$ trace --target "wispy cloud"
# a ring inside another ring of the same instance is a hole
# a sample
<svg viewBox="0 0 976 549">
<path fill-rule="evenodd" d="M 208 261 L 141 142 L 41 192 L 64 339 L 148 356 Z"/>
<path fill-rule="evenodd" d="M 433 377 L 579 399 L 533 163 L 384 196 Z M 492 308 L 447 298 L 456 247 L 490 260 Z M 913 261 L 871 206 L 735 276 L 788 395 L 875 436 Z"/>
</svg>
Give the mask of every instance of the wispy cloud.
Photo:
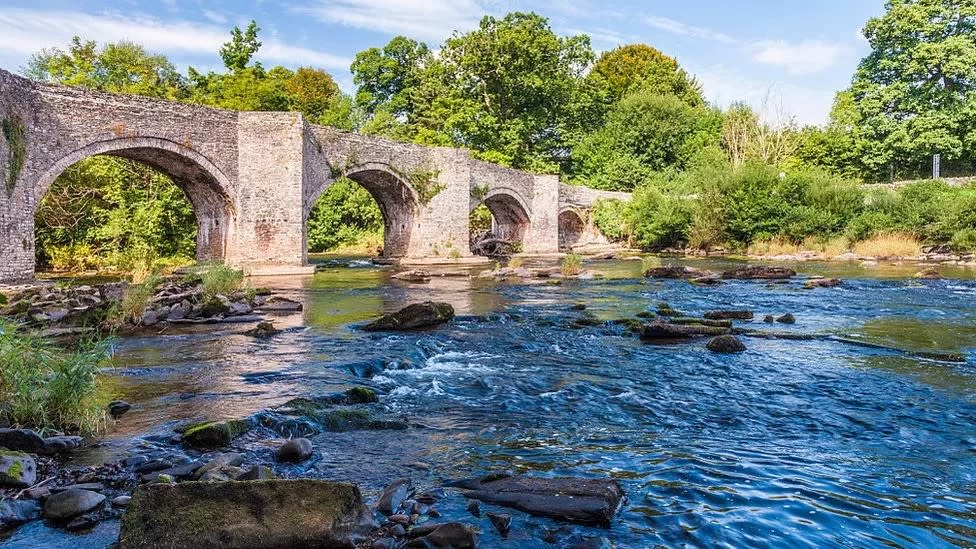
<svg viewBox="0 0 976 549">
<path fill-rule="evenodd" d="M 489 5 L 478 0 L 318 0 L 310 5 L 294 8 L 298 12 L 307 14 L 323 22 L 383 33 L 404 35 L 438 43 L 447 37 L 455 30 L 465 31 L 476 27 L 481 16 L 492 11 Z"/>
<path fill-rule="evenodd" d="M 3 29 L 4 39 L 0 41 L 0 53 L 30 54 L 53 46 L 64 46 L 76 35 L 86 39 L 94 39 L 102 43 L 123 40 L 132 40 L 144 46 L 150 51 L 168 54 L 212 54 L 215 58 L 220 47 L 229 39 L 228 28 L 182 20 L 164 21 L 150 16 L 113 13 L 92 14 L 75 11 L 50 11 L 0 7 L 0 29 Z M 350 63 L 349 58 L 289 44 L 275 39 L 263 39 L 263 45 L 256 57 L 261 60 L 290 65 L 310 65 L 331 69 L 347 69 Z"/>
<path fill-rule="evenodd" d="M 819 41 L 806 41 L 795 43 L 780 40 L 759 42 L 753 45 L 753 59 L 760 63 L 783 67 L 791 74 L 800 75 L 818 73 L 836 64 L 847 52 L 848 48 L 840 44 L 830 43 Z"/>
<path fill-rule="evenodd" d="M 650 26 L 670 33 L 708 40 L 727 43 L 733 43 L 737 40 L 726 34 L 707 28 L 690 25 L 670 18 L 657 16 L 648 16 L 643 19 Z"/>
</svg>

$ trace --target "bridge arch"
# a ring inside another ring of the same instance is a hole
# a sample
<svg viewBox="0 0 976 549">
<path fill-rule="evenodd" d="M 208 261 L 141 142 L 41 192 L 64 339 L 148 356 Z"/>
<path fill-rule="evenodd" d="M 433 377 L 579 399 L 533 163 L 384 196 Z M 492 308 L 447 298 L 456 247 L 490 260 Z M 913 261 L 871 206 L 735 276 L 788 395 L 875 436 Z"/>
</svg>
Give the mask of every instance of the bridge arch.
<svg viewBox="0 0 976 549">
<path fill-rule="evenodd" d="M 232 252 L 229 248 L 236 223 L 233 186 L 227 175 L 205 156 L 186 146 L 168 139 L 148 136 L 135 136 L 96 141 L 78 148 L 59 158 L 42 173 L 33 189 L 34 199 L 31 203 L 31 215 L 35 214 L 43 197 L 57 178 L 69 167 L 85 159 L 96 156 L 112 156 L 135 161 L 149 166 L 169 176 L 184 193 L 192 206 L 197 225 L 196 258 L 201 261 L 229 259 Z"/>
<path fill-rule="evenodd" d="M 561 207 L 558 218 L 558 246 L 561 251 L 571 251 L 573 247 L 580 242 L 584 235 L 586 228 L 587 215 L 576 207 Z"/>
<path fill-rule="evenodd" d="M 492 237 L 515 243 L 521 244 L 525 238 L 531 223 L 531 210 L 528 204 L 519 192 L 512 188 L 500 186 L 495 186 L 489 189 L 481 201 L 473 203 L 468 211 L 472 212 L 483 204 L 490 212 L 492 220 L 491 233 Z M 472 247 L 476 243 L 472 242 Z"/>
<path fill-rule="evenodd" d="M 408 255 L 412 233 L 420 203 L 419 195 L 410 183 L 408 178 L 388 164 L 380 162 L 367 162 L 343 170 L 343 176 L 357 183 L 371 195 L 379 207 L 384 221 L 384 236 L 383 257 L 396 258 Z M 330 179 L 312 194 L 311 200 L 307 203 L 304 218 L 307 232 L 308 218 L 317 200 L 336 180 Z"/>
</svg>

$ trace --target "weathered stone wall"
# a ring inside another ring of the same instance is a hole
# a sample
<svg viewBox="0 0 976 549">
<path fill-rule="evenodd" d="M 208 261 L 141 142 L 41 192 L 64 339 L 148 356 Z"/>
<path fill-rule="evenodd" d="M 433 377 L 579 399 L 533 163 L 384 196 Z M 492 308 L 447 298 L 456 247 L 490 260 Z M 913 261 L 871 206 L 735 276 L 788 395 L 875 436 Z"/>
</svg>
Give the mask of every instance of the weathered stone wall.
<svg viewBox="0 0 976 549">
<path fill-rule="evenodd" d="M 24 126 L 23 164 L 10 191 L 0 185 L 0 282 L 33 277 L 34 268 L 34 213 L 51 184 L 68 166 L 94 155 L 112 155 L 143 162 L 170 175 L 191 200 L 198 225 L 197 258 L 220 259 L 253 272 L 287 272 L 306 263 L 307 219 L 316 199 L 340 176 L 347 176 L 368 189 L 383 211 L 386 227 L 385 256 L 412 258 L 458 258 L 469 256 L 469 212 L 484 200 L 504 230 L 521 239 L 526 252 L 551 253 L 559 248 L 559 213 L 568 207 L 586 210 L 600 197 L 626 198 L 630 195 L 561 185 L 556 176 L 535 175 L 473 159 L 468 150 L 427 147 L 366 136 L 307 124 L 299 113 L 236 112 L 133 96 L 38 84 L 0 70 L 0 117 Z M 5 183 L 10 171 L 11 144 L 0 138 L 0 172 Z"/>
</svg>

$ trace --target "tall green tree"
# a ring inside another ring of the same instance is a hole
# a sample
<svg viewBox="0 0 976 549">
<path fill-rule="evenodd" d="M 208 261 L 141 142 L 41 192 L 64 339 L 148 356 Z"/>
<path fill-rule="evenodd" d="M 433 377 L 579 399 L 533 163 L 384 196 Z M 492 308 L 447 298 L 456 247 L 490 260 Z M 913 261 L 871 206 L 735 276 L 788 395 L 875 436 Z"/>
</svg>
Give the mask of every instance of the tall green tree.
<svg viewBox="0 0 976 549">
<path fill-rule="evenodd" d="M 231 40 L 223 44 L 219 52 L 225 66 L 228 70 L 236 73 L 246 69 L 253 56 L 260 48 L 262 44 L 257 37 L 260 30 L 255 21 L 252 20 L 243 32 L 236 25 L 231 31 Z M 259 63 L 255 65 L 260 67 Z"/>
<path fill-rule="evenodd" d="M 941 153 L 946 159 L 973 158 L 976 150 L 976 16 L 976 4 L 969 0 L 888 0 L 885 15 L 868 20 L 863 32 L 873 50 L 860 64 L 853 79 L 851 90 L 860 120 L 855 132 L 857 149 L 868 171 L 876 175 L 883 174 L 889 164 L 923 164 L 932 154 Z"/>
<path fill-rule="evenodd" d="M 645 91 L 661 95 L 673 95 L 680 98 L 692 106 L 701 106 L 705 104 L 700 83 L 679 67 L 677 60 L 646 44 L 632 44 L 618 47 L 602 54 L 589 74 L 590 80 L 599 80 L 606 89 L 608 98 L 611 103 L 619 100 L 630 93 Z"/>
</svg>

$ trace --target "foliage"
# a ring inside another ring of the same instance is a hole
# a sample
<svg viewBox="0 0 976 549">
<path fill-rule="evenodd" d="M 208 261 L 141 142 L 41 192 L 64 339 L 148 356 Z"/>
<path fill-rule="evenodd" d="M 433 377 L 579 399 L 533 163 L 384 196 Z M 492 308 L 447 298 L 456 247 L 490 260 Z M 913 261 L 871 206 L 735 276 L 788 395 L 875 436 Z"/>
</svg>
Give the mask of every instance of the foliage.
<svg viewBox="0 0 976 549">
<path fill-rule="evenodd" d="M 65 350 L 34 336 L 18 333 L 14 324 L 0 319 L 0 423 L 46 431 L 53 430 L 71 432 L 94 433 L 104 424 L 104 399 L 99 392 L 99 370 L 110 358 L 109 348 L 106 342 L 84 342 L 75 350 Z"/>
<path fill-rule="evenodd" d="M 205 300 L 208 300 L 218 295 L 229 296 L 243 288 L 245 277 L 243 271 L 229 267 L 220 263 L 214 263 L 207 266 L 200 274 Z"/>
<path fill-rule="evenodd" d="M 574 276 L 579 275 L 582 271 L 582 256 L 574 253 L 570 253 L 563 258 L 561 264 L 561 272 L 563 276 Z"/>
<path fill-rule="evenodd" d="M 592 214 L 594 224 L 600 231 L 604 235 L 611 241 L 622 241 L 627 239 L 628 235 L 628 227 L 629 223 L 627 215 L 628 208 L 627 203 L 616 199 L 599 199 L 594 206 Z"/>
<path fill-rule="evenodd" d="M 130 284 L 126 287 L 121 300 L 108 316 L 107 325 L 111 328 L 119 328 L 128 323 L 139 324 L 145 310 L 150 303 L 153 296 L 162 279 L 160 273 L 153 273 L 140 282 Z"/>
<path fill-rule="evenodd" d="M 608 115 L 604 126 L 584 139 L 575 149 L 573 158 L 575 173 L 590 186 L 607 190 L 629 191 L 659 171 L 666 169 L 682 169 L 701 148 L 718 142 L 721 118 L 709 109 L 692 107 L 674 95 L 659 95 L 646 91 L 640 91 L 625 98 L 615 105 Z"/>
<path fill-rule="evenodd" d="M 366 235 L 382 234 L 384 227 L 383 217 L 374 199 L 365 189 L 347 178 L 341 178 L 331 185 L 316 202 L 309 217 L 308 226 L 308 247 L 311 252 L 322 252 L 331 250 L 342 245 L 352 243 Z"/>
<path fill-rule="evenodd" d="M 485 204 L 481 203 L 470 212 L 469 219 L 469 229 L 472 234 L 479 233 L 485 233 L 491 230 L 492 224 L 492 215 L 490 210 Z"/>
<path fill-rule="evenodd" d="M 256 37 L 260 29 L 257 25 L 255 21 L 252 20 L 243 32 L 236 25 L 231 31 L 231 40 L 223 44 L 220 50 L 220 55 L 226 68 L 235 73 L 244 70 L 250 62 L 252 57 L 258 50 L 262 44 Z"/>
<path fill-rule="evenodd" d="M 640 91 L 657 95 L 673 95 L 693 107 L 705 106 L 700 83 L 681 69 L 675 59 L 646 44 L 632 44 L 618 47 L 603 53 L 594 65 L 588 76 L 591 80 L 597 81 L 596 87 L 605 89 L 607 99 L 611 104 L 634 92 Z"/>
<path fill-rule="evenodd" d="M 687 241 L 691 218 L 690 202 L 680 197 L 663 193 L 659 189 L 659 182 L 652 181 L 634 190 L 633 201 L 629 204 L 630 214 L 630 228 L 635 244 L 643 249 L 659 249 L 684 245 Z"/>
<path fill-rule="evenodd" d="M 17 180 L 23 167 L 25 152 L 25 135 L 26 131 L 22 122 L 14 116 L 11 115 L 0 120 L 0 128 L 8 146 L 8 174 L 6 174 L 6 188 L 8 195 L 12 194 Z"/>
<path fill-rule="evenodd" d="M 859 121 L 853 131 L 855 146 L 866 173 L 875 180 L 884 179 L 889 165 L 925 161 L 937 152 L 947 159 L 967 158 L 972 162 L 976 148 L 976 7 L 972 2 L 925 0 L 889 0 L 886 4 L 886 13 L 867 22 L 863 32 L 873 51 L 859 63 L 850 90 Z"/>
</svg>

